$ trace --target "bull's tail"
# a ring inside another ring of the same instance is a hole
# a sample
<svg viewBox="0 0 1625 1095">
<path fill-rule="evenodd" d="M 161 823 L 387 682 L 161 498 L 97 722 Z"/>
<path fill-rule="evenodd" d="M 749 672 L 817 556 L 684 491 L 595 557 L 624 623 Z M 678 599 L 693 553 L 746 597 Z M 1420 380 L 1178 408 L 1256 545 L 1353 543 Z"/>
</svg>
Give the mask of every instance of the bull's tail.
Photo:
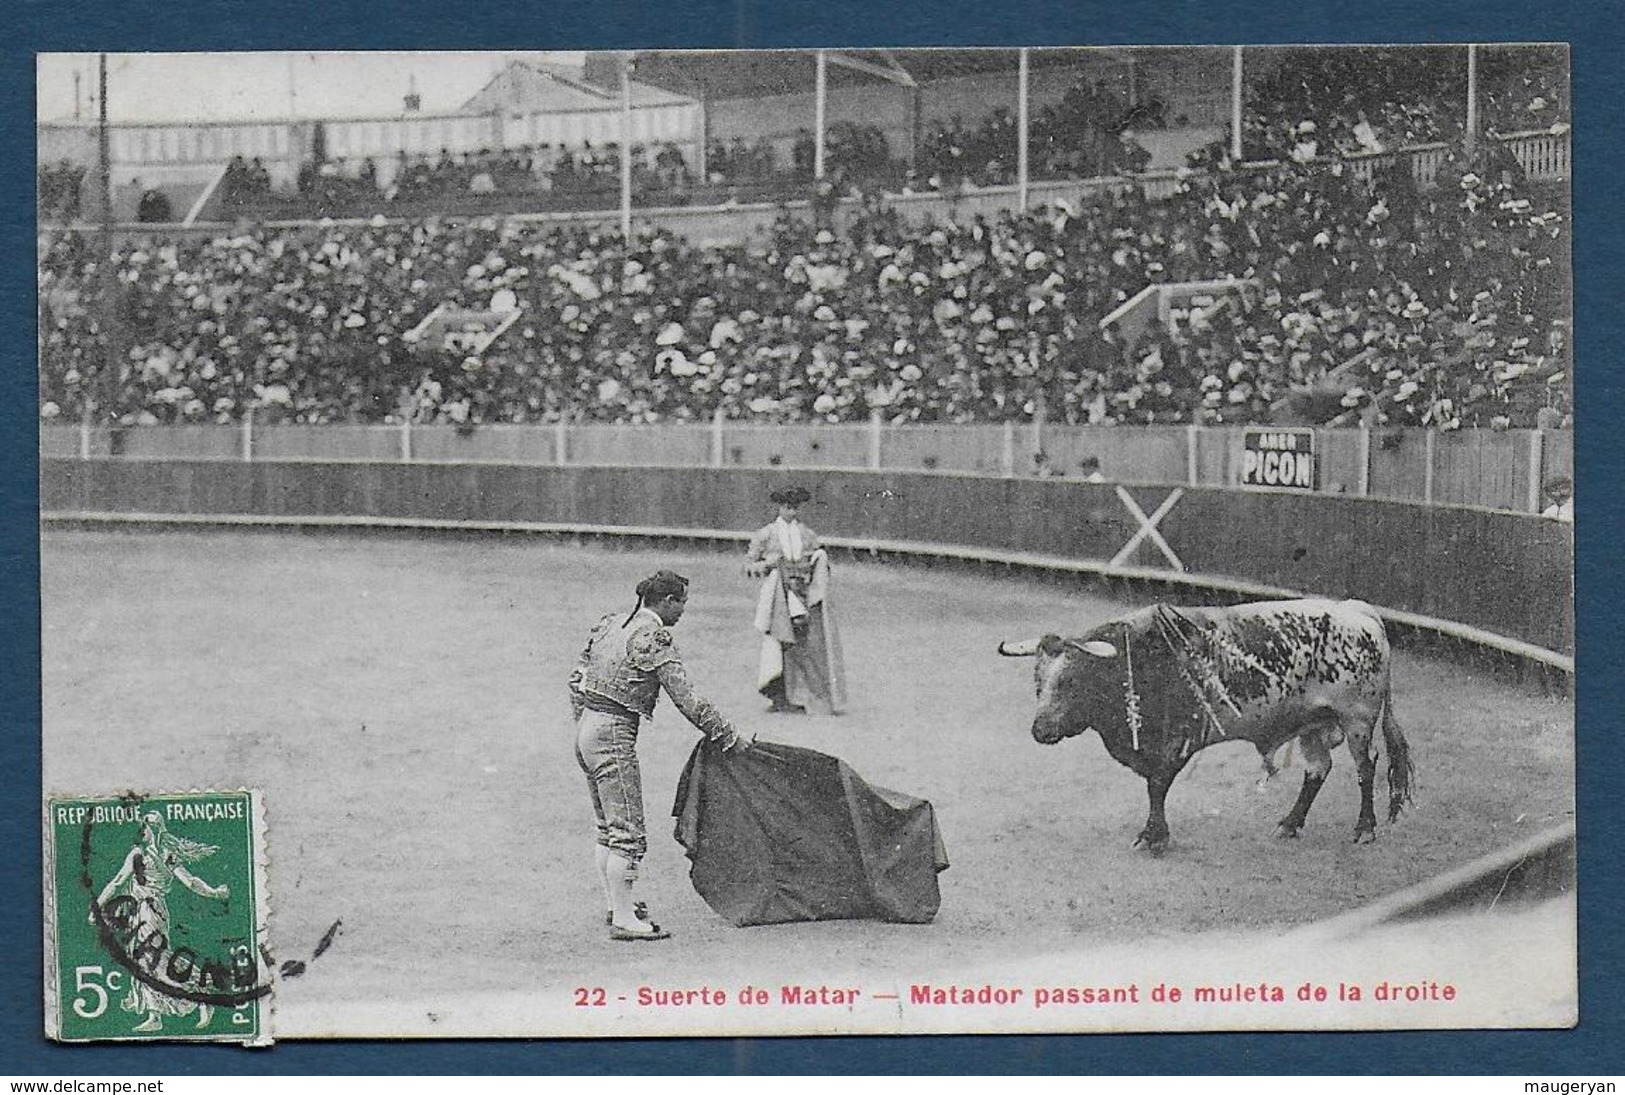
<svg viewBox="0 0 1625 1095">
<path fill-rule="evenodd" d="M 1403 807 L 1412 801 L 1412 787 L 1415 771 L 1408 744 L 1393 712 L 1391 694 L 1383 704 L 1382 731 L 1389 758 L 1388 775 L 1390 796 L 1389 809 L 1389 821 L 1393 822 L 1400 813 Z"/>
</svg>

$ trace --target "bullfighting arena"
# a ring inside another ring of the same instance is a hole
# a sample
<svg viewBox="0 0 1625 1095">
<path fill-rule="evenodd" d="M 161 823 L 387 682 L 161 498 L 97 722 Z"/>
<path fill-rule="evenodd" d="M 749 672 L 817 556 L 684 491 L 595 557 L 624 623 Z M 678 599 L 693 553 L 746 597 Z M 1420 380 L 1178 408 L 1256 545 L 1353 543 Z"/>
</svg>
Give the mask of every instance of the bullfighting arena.
<svg viewBox="0 0 1625 1095">
<path fill-rule="evenodd" d="M 833 608 L 841 628 L 853 704 L 842 718 L 769 716 L 753 690 L 755 589 L 734 553 L 686 543 L 611 545 L 525 537 L 211 529 L 50 529 L 42 542 L 44 784 L 49 791 L 260 787 L 268 816 L 274 958 L 304 965 L 276 986 L 278 1036 L 663 1033 L 1450 1025 L 1562 1019 L 1572 978 L 1572 902 L 1552 901 L 1465 924 L 1430 920 L 1398 937 L 1316 938 L 1316 925 L 1573 818 L 1573 706 L 1478 664 L 1398 645 L 1393 695 L 1419 774 L 1415 807 L 1364 847 L 1351 843 L 1358 793 L 1344 750 L 1298 841 L 1273 838 L 1303 775 L 1298 760 L 1261 789 L 1258 755 L 1240 743 L 1200 753 L 1169 795 L 1170 851 L 1156 859 L 1130 847 L 1146 815 L 1144 782 L 1110 760 L 1093 734 L 1046 748 L 1031 740 L 1032 663 L 998 658 L 998 640 L 1081 630 L 1136 604 L 1142 591 L 958 567 L 838 560 Z M 699 689 L 758 736 L 833 753 L 873 783 L 932 800 L 948 851 L 940 914 L 930 926 L 831 921 L 736 930 L 694 894 L 668 818 L 677 777 L 697 735 L 664 700 L 641 743 L 652 847 L 639 891 L 676 938 L 656 946 L 609 942 L 592 857 L 590 809 L 575 759 L 564 679 L 588 627 L 601 613 L 630 610 L 638 578 L 668 564 L 693 578 L 689 611 L 676 633 Z M 1415 1003 L 1313 1012 L 1244 1004 L 1158 1014 L 1116 1006 L 1004 1009 L 910 1006 L 910 986 L 1204 984 L 1379 981 L 1457 985 L 1483 1007 Z M 783 1005 L 782 986 L 862 988 L 857 1006 Z M 693 989 L 770 989 L 762 1014 L 704 1006 Z M 581 989 L 606 989 L 608 1007 L 582 1006 Z"/>
</svg>

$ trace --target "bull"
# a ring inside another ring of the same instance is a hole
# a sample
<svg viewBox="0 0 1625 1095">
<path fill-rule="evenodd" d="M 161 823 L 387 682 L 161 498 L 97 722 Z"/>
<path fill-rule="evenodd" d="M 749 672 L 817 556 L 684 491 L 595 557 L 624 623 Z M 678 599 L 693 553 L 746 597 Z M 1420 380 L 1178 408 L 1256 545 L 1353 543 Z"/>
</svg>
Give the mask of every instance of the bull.
<svg viewBox="0 0 1625 1095">
<path fill-rule="evenodd" d="M 1361 803 L 1353 836 L 1356 844 L 1375 840 L 1375 736 L 1379 725 L 1388 752 L 1389 822 L 1393 822 L 1410 799 L 1414 772 L 1409 749 L 1391 707 L 1390 648 L 1382 621 L 1370 606 L 1358 601 L 1294 600 L 1212 608 L 1179 608 L 1159 604 L 1110 621 L 1072 639 L 1049 634 L 1036 641 L 999 644 L 1001 655 L 1037 657 L 1034 673 L 1038 704 L 1031 732 L 1036 741 L 1049 745 L 1094 729 L 1111 757 L 1146 780 L 1150 813 L 1134 844 L 1160 855 L 1170 840 L 1164 805 L 1173 780 L 1197 751 L 1224 741 L 1247 741 L 1256 747 L 1269 774 L 1275 773 L 1271 757 L 1286 742 L 1297 740 L 1307 765 L 1298 798 L 1276 828 L 1280 838 L 1296 838 L 1332 766 L 1332 749 L 1345 740 L 1357 769 Z"/>
</svg>

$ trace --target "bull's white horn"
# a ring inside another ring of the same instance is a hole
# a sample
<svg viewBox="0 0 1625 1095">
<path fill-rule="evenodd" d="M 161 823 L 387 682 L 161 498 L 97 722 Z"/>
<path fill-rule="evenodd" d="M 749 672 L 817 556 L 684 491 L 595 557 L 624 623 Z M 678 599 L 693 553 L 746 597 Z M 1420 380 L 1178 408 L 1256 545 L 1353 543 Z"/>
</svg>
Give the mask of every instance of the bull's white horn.
<svg viewBox="0 0 1625 1095">
<path fill-rule="evenodd" d="M 1035 656 L 1040 642 L 1036 638 L 1016 643 L 1001 642 L 998 647 L 999 654 L 1009 657 L 1020 657 Z"/>
<path fill-rule="evenodd" d="M 1092 640 L 1078 644 L 1078 648 L 1094 656 L 1102 658 L 1112 658 L 1118 655 L 1118 649 L 1109 642 L 1102 640 Z"/>
</svg>

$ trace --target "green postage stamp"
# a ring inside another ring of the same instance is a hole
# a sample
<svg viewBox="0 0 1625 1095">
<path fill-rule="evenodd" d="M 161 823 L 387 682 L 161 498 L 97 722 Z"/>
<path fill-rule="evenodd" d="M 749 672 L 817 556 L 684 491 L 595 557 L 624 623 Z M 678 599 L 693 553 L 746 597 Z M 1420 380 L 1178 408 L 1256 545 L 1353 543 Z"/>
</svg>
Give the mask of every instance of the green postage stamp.
<svg viewBox="0 0 1625 1095">
<path fill-rule="evenodd" d="M 269 1044 L 271 965 L 265 945 L 267 910 L 264 864 L 264 823 L 257 793 L 247 790 L 113 797 L 53 797 L 46 803 L 46 1024 L 49 1037 L 67 1041 L 172 1039 Z"/>
</svg>

